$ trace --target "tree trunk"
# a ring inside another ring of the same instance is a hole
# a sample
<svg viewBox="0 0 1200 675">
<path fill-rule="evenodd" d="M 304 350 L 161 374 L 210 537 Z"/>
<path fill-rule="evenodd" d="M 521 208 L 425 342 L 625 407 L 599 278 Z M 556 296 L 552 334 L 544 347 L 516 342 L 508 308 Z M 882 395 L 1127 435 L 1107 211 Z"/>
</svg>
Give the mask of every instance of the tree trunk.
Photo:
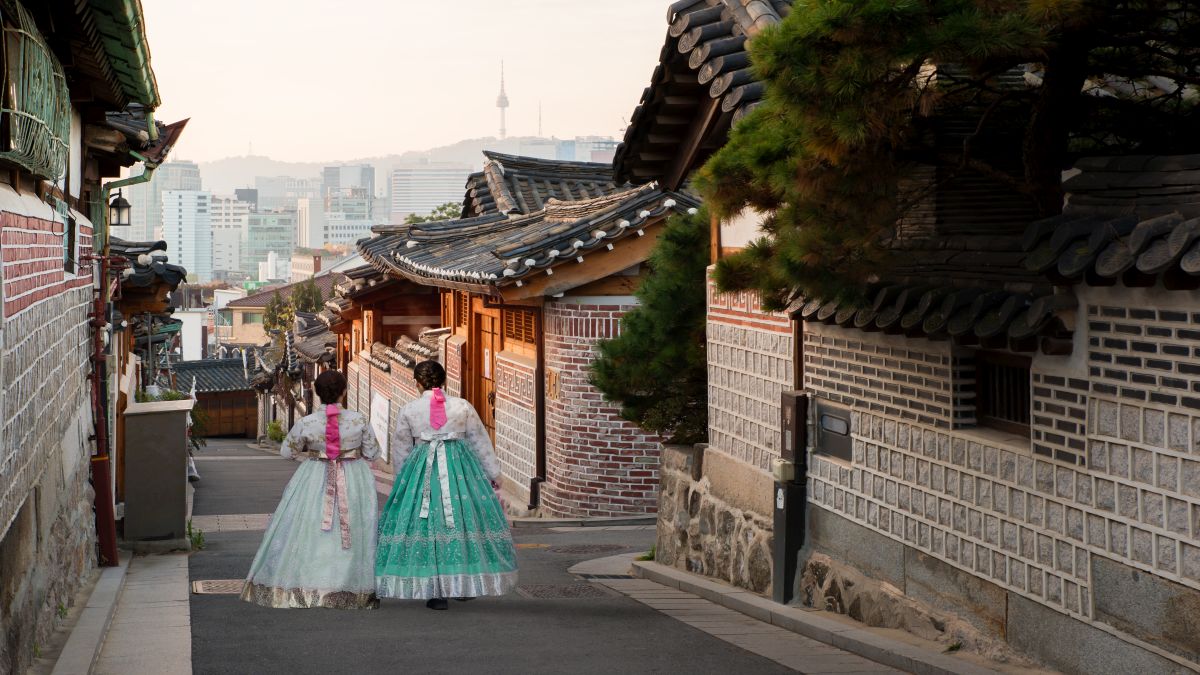
<svg viewBox="0 0 1200 675">
<path fill-rule="evenodd" d="M 1061 213 L 1063 198 L 1060 173 L 1066 168 L 1070 130 L 1079 113 L 1080 93 L 1087 75 L 1088 45 L 1085 39 L 1076 33 L 1065 36 L 1047 51 L 1045 75 L 1041 92 L 1033 107 L 1030 121 L 1026 131 L 1023 148 L 1025 176 L 1040 215 L 1045 217 Z"/>
</svg>

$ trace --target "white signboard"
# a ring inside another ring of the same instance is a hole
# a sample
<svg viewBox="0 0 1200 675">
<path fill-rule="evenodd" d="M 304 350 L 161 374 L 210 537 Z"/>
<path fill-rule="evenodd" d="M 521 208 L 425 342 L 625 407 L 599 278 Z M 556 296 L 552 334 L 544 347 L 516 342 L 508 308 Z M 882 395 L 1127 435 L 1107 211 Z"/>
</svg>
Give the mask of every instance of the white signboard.
<svg viewBox="0 0 1200 675">
<path fill-rule="evenodd" d="M 375 434 L 377 440 L 380 447 L 382 456 L 385 462 L 390 462 L 389 443 L 389 425 L 390 403 L 389 399 L 374 391 L 371 403 L 370 412 L 370 425 Z"/>
<path fill-rule="evenodd" d="M 487 349 L 483 349 L 483 377 L 486 379 L 492 379 L 491 366 L 491 352 Z"/>
</svg>

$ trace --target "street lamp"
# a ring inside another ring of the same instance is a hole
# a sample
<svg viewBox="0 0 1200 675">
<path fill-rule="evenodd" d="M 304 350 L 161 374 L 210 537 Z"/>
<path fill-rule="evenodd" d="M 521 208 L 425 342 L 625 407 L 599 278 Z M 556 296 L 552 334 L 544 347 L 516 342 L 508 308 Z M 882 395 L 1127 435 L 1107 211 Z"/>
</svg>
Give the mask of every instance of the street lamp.
<svg viewBox="0 0 1200 675">
<path fill-rule="evenodd" d="M 109 205 L 109 223 L 110 227 L 126 227 L 131 225 L 130 217 L 131 211 L 131 203 L 123 197 L 119 189 L 117 194 L 112 200 Z"/>
</svg>

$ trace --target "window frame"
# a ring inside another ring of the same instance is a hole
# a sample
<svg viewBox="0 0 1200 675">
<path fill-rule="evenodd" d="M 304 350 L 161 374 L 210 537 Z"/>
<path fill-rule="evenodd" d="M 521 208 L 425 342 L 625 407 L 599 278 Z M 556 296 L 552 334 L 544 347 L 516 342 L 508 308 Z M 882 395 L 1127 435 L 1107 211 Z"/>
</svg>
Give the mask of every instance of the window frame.
<svg viewBox="0 0 1200 675">
<path fill-rule="evenodd" d="M 976 352 L 973 359 L 974 367 L 975 418 L 977 427 L 994 429 L 1027 437 L 1031 434 L 1032 420 L 1032 397 L 1031 358 L 1017 354 L 981 350 Z M 1016 387 L 1011 379 L 1023 376 L 1024 388 Z"/>
</svg>

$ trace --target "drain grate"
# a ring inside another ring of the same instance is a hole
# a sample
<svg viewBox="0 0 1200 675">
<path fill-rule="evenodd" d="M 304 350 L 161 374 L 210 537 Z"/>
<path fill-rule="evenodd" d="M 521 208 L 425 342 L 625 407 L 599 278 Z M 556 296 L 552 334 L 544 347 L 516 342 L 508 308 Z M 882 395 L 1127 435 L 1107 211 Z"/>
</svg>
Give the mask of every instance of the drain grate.
<svg viewBox="0 0 1200 675">
<path fill-rule="evenodd" d="M 627 549 L 628 547 L 622 545 L 608 544 L 579 544 L 575 545 L 566 545 L 550 547 L 551 552 L 563 554 L 587 554 L 602 553 L 620 551 Z"/>
<path fill-rule="evenodd" d="M 534 584 L 518 586 L 517 593 L 525 597 L 535 599 L 576 599 L 605 598 L 612 597 L 609 593 L 594 584 L 588 583 L 577 583 L 573 584 Z"/>
<path fill-rule="evenodd" d="M 243 588 L 245 581 L 242 579 L 220 579 L 218 580 L 204 580 L 192 582 L 192 594 L 240 594 Z"/>
<path fill-rule="evenodd" d="M 624 574 L 576 574 L 581 578 L 591 580 L 604 580 L 635 579 L 634 575 Z"/>
</svg>

